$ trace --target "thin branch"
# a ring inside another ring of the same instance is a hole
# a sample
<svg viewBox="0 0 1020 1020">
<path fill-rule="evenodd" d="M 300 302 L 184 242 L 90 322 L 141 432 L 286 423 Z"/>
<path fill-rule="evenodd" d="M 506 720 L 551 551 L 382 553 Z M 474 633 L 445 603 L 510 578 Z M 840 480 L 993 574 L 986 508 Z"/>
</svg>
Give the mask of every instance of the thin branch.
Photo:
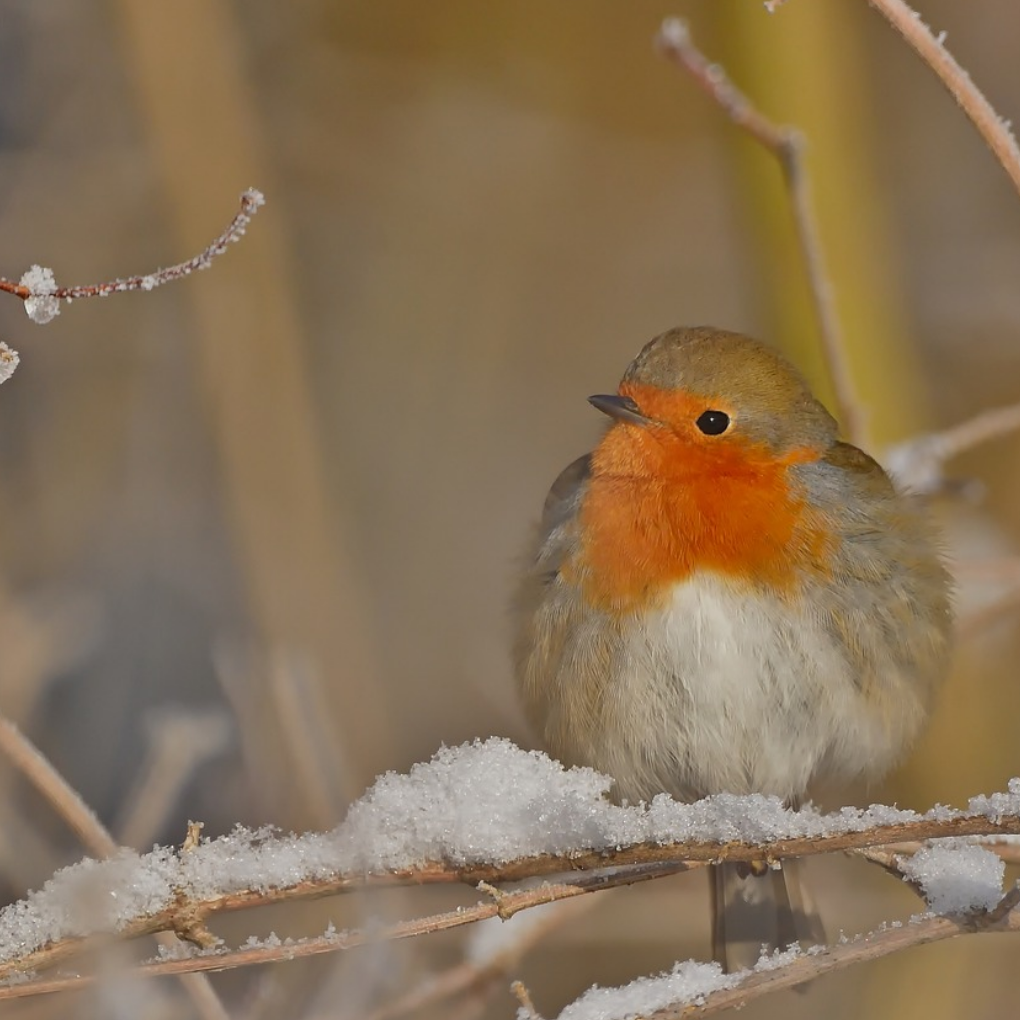
<svg viewBox="0 0 1020 1020">
<path fill-rule="evenodd" d="M 240 196 L 240 208 L 225 230 L 199 254 L 182 262 L 147 274 L 131 276 L 97 284 L 66 287 L 57 287 L 53 280 L 52 271 L 35 266 L 25 274 L 19 283 L 0 277 L 0 292 L 11 293 L 26 302 L 26 309 L 36 322 L 47 322 L 59 312 L 59 302 L 136 290 L 147 291 L 209 267 L 214 259 L 224 253 L 231 244 L 240 240 L 252 218 L 265 202 L 263 195 L 255 189 L 249 189 Z"/>
<path fill-rule="evenodd" d="M 701 1016 L 743 1004 L 766 993 L 799 985 L 816 977 L 908 948 L 971 932 L 984 931 L 1015 931 L 1020 929 L 1019 892 L 1015 886 L 992 912 L 979 911 L 950 917 L 928 916 L 902 926 L 886 928 L 851 941 L 794 956 L 789 962 L 753 971 L 738 986 L 709 994 L 697 1008 L 686 1002 L 657 1011 L 648 1020 L 672 1020 L 694 1015 Z M 502 904 L 493 901 L 367 931 L 331 932 L 317 938 L 280 942 L 241 949 L 146 963 L 130 970 L 131 975 L 146 977 L 194 974 L 289 960 L 445 930 L 501 915 Z M 659 875 L 649 870 L 628 875 L 577 875 L 557 884 L 503 894 L 502 903 L 512 901 L 516 910 Z M 51 979 L 38 979 L 0 986 L 0 1000 L 78 990 L 95 983 L 96 976 L 82 975 Z"/>
<path fill-rule="evenodd" d="M 908 44 L 935 73 L 966 114 L 1010 178 L 1015 188 L 1020 192 L 1020 149 L 1007 124 L 998 114 L 964 69 L 946 49 L 941 38 L 937 38 L 914 10 L 902 0 L 868 0 L 869 4 L 883 15 Z"/>
<path fill-rule="evenodd" d="M 817 977 L 911 948 L 974 932 L 1015 931 L 1020 927 L 1020 917 L 1016 909 L 1016 891 L 1012 890 L 993 912 L 978 911 L 958 916 L 928 916 L 899 927 L 885 928 L 849 942 L 800 956 L 786 966 L 754 973 L 737 987 L 709 994 L 701 1006 L 663 1010 L 653 1015 L 655 1020 L 673 1020 L 680 1017 L 705 1016 L 739 1006 L 753 998 L 784 989 L 797 987 Z"/>
<path fill-rule="evenodd" d="M 685 870 L 682 864 L 656 864 L 606 872 L 578 873 L 557 883 L 503 893 L 496 899 L 490 897 L 474 905 L 385 926 L 328 933 L 319 937 L 281 942 L 277 940 L 233 950 L 209 951 L 203 954 L 150 962 L 131 969 L 131 975 L 146 977 L 202 973 L 308 957 L 388 941 L 400 940 L 452 929 L 496 917 L 506 919 L 525 909 L 623 885 L 629 885 Z M 0 984 L 0 1000 L 84 988 L 95 982 L 95 975 L 80 975 L 74 977 L 50 979 L 33 979 L 12 984 Z M 27 967 L 6 965 L 0 972 L 0 981 L 14 974 L 64 961 L 86 948 L 91 940 L 79 938 L 64 940 L 32 955 L 32 965 Z M 116 934 L 118 938 L 152 933 L 135 929 L 133 925 Z M 202 916 L 193 906 L 188 908 L 191 917 Z"/>
<path fill-rule="evenodd" d="M 643 1020 L 687 1020 L 692 1017 L 702 1017 L 743 1006 L 752 1000 L 770 993 L 799 986 L 818 977 L 868 961 L 878 959 L 906 949 L 974 932 L 1017 931 L 1020 927 L 1020 892 L 1015 888 L 1006 894 L 994 910 L 973 912 L 954 916 L 925 916 L 900 926 L 888 927 L 840 944 L 791 955 L 788 961 L 777 963 L 767 959 L 732 987 L 719 989 L 699 997 L 697 1002 L 687 998 L 668 1004 L 645 1016 Z M 536 1020 L 541 1019 L 531 1006 L 531 1016 Z"/>
<path fill-rule="evenodd" d="M 945 486 L 943 468 L 948 461 L 962 453 L 994 439 L 1006 436 L 1020 430 L 1020 402 L 982 412 L 967 420 L 940 432 L 921 435 L 891 447 L 886 453 L 885 462 L 900 486 L 922 495 L 938 492 Z"/>
<path fill-rule="evenodd" d="M 1020 402 L 1002 407 L 986 410 L 967 420 L 943 431 L 932 438 L 937 442 L 938 452 L 943 460 L 947 460 L 988 441 L 1005 436 L 1020 430 Z"/>
<path fill-rule="evenodd" d="M 802 156 L 803 140 L 795 128 L 775 125 L 756 109 L 747 97 L 734 86 L 721 66 L 710 62 L 692 43 L 686 22 L 672 17 L 664 22 L 657 37 L 657 46 L 665 56 L 688 73 L 696 84 L 718 105 L 731 120 L 775 156 L 780 165 L 789 195 L 796 232 L 806 268 L 818 323 L 823 352 L 834 391 L 839 414 L 848 439 L 857 445 L 867 445 L 864 416 L 854 388 L 818 229 L 812 211 L 809 180 Z"/>
</svg>

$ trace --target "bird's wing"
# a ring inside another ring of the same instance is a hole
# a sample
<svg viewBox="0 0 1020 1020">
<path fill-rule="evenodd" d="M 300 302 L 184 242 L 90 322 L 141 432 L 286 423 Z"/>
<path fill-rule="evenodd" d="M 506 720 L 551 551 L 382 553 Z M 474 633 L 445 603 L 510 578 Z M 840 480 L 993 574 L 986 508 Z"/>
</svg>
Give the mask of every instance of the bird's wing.
<svg viewBox="0 0 1020 1020">
<path fill-rule="evenodd" d="M 855 446 L 842 442 L 835 442 L 822 459 L 823 463 L 848 473 L 853 479 L 856 486 L 862 486 L 869 490 L 869 495 L 878 496 L 886 494 L 891 498 L 895 495 L 893 486 L 885 471 L 874 458 Z"/>
<path fill-rule="evenodd" d="M 585 454 L 572 462 L 559 474 L 549 491 L 544 504 L 541 525 L 541 532 L 546 535 L 576 513 L 591 473 L 591 454 Z"/>
</svg>

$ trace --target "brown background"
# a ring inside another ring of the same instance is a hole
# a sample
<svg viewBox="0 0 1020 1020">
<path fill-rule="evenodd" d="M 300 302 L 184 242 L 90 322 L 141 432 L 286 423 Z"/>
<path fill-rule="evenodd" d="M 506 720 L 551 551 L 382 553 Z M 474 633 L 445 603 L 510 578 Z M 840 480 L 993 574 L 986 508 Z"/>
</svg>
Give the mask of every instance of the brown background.
<svg viewBox="0 0 1020 1020">
<path fill-rule="evenodd" d="M 601 426 L 585 395 L 610 388 L 641 343 L 674 323 L 715 323 L 781 343 L 825 391 L 813 320 L 776 167 L 650 46 L 664 14 L 688 16 L 696 39 L 771 116 L 806 130 L 815 196 L 851 358 L 873 427 L 874 449 L 1020 396 L 1020 199 L 949 97 L 865 2 L 792 0 L 772 18 L 754 1 L 690 0 L 680 9 L 644 0 L 272 2 L 37 2 L 0 4 L 0 271 L 15 279 L 37 261 L 68 285 L 153 269 L 198 251 L 228 219 L 243 187 L 258 185 L 270 200 L 243 241 L 206 274 L 152 293 L 74 304 L 47 328 L 32 325 L 15 299 L 0 302 L 0 335 L 23 355 L 20 370 L 0 393 L 0 694 L 3 710 L 26 729 L 126 841 L 178 841 L 190 816 L 216 834 L 236 822 L 329 827 L 377 772 L 427 758 L 439 745 L 497 733 L 531 746 L 511 688 L 506 607 L 517 555 L 557 469 L 590 446 Z M 854 793 L 921 807 L 1003 787 L 1016 764 L 1016 629 L 1009 617 L 964 643 L 939 715 L 918 755 L 886 788 Z M 610 894 L 518 968 L 547 1016 L 592 983 L 612 984 L 707 952 L 706 897 L 694 876 Z M 921 949 L 748 1009 L 747 1017 L 994 1017 L 1015 1005 L 1015 940 L 984 938 Z M 243 1016 L 352 1016 L 457 954 L 457 940 L 447 935 L 424 944 L 216 979 Z M 1017 115 L 1020 7 L 1005 0 L 928 0 L 924 13 L 1005 116 Z M 954 463 L 954 473 L 983 483 L 985 500 L 944 507 L 951 551 L 961 560 L 1007 553 L 1017 541 L 1017 443 L 1004 439 Z M 0 870 L 10 899 L 82 852 L 4 769 Z M 830 930 L 853 932 L 918 909 L 908 892 L 859 862 L 832 860 L 815 869 Z M 182 1015 L 176 987 L 154 985 L 8 1008 L 12 1016 L 89 1015 L 116 992 L 133 1016 Z M 141 786 L 147 769 L 185 775 L 181 760 L 196 768 L 181 790 Z M 308 933 L 352 907 L 315 906 L 289 933 Z M 291 923 L 279 913 L 222 929 L 237 934 Z M 152 766 L 154 739 L 177 722 L 167 760 Z M 397 915 L 413 909 L 403 899 L 356 909 Z M 488 1015 L 511 1017 L 514 1003 L 500 987 Z M 990 593 L 967 587 L 962 610 Z"/>
</svg>

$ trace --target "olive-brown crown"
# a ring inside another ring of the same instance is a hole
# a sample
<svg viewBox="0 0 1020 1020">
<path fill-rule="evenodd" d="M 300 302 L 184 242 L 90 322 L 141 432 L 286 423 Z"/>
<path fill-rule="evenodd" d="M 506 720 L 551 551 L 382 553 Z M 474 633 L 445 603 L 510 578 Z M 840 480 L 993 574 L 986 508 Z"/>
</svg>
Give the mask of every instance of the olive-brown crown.
<svg viewBox="0 0 1020 1020">
<path fill-rule="evenodd" d="M 650 341 L 627 368 L 619 391 L 634 396 L 641 411 L 654 414 L 651 408 L 643 407 L 639 394 L 647 387 L 684 394 L 684 408 L 693 400 L 696 406 L 723 411 L 733 420 L 734 433 L 764 444 L 777 453 L 800 448 L 828 449 L 838 438 L 838 424 L 811 392 L 801 374 L 777 351 L 742 334 L 706 327 L 675 327 Z M 673 424 L 666 413 L 655 416 L 665 425 Z"/>
</svg>

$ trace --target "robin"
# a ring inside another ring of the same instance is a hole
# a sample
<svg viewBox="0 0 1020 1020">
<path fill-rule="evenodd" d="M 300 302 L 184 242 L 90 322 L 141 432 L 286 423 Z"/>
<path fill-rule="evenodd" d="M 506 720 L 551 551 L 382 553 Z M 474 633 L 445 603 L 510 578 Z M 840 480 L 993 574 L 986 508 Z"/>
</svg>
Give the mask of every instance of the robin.
<svg viewBox="0 0 1020 1020">
<path fill-rule="evenodd" d="M 703 327 L 672 329 L 649 342 L 629 366 L 616 394 L 588 398 L 612 420 L 596 449 L 567 466 L 551 488 L 516 603 L 515 669 L 527 714 L 550 752 L 567 765 L 588 765 L 613 777 L 616 798 L 635 803 L 664 792 L 687 801 L 718 793 L 775 795 L 796 807 L 814 783 L 879 777 L 903 756 L 922 729 L 947 668 L 951 617 L 949 583 L 930 524 L 913 499 L 897 493 L 883 469 L 866 453 L 838 439 L 838 426 L 793 367 L 774 350 L 741 334 Z M 789 860 L 782 869 L 729 863 L 713 866 L 713 953 L 727 971 L 755 965 L 762 948 L 826 940 L 818 916 Z"/>
</svg>

